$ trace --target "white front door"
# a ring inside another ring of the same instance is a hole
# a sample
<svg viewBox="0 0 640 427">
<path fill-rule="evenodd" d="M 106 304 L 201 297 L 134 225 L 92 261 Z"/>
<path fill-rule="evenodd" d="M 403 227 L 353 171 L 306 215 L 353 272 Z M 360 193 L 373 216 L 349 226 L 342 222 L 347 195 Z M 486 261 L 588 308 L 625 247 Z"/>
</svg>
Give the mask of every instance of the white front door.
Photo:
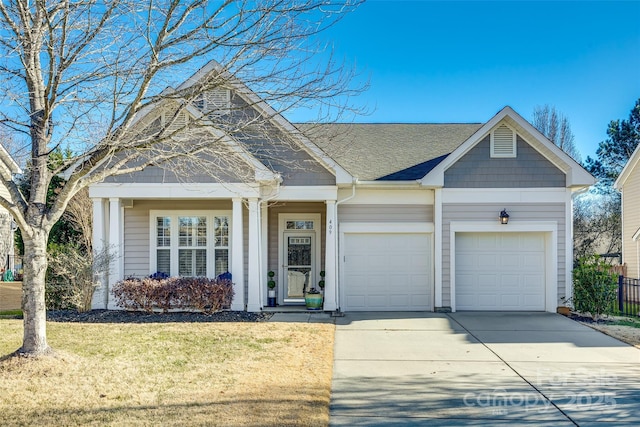
<svg viewBox="0 0 640 427">
<path fill-rule="evenodd" d="M 315 241 L 315 232 L 284 232 L 284 251 L 283 258 L 286 262 L 283 266 L 284 275 L 279 295 L 282 295 L 282 303 L 300 303 L 304 302 L 304 295 L 310 288 L 314 287 L 313 282 L 315 275 Z"/>
</svg>

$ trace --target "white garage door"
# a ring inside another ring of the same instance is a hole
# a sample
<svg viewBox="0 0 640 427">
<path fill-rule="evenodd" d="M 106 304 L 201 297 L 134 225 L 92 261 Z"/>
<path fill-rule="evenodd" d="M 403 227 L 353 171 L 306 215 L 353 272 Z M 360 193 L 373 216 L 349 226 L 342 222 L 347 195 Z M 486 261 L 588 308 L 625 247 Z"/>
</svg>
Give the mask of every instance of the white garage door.
<svg viewBox="0 0 640 427">
<path fill-rule="evenodd" d="M 456 310 L 545 310 L 545 239 L 543 233 L 456 233 L 455 248 L 455 302 Z"/>
<path fill-rule="evenodd" d="M 431 236 L 427 233 L 346 233 L 344 241 L 344 281 L 342 287 L 342 310 L 347 311 L 412 311 L 432 309 Z"/>
</svg>

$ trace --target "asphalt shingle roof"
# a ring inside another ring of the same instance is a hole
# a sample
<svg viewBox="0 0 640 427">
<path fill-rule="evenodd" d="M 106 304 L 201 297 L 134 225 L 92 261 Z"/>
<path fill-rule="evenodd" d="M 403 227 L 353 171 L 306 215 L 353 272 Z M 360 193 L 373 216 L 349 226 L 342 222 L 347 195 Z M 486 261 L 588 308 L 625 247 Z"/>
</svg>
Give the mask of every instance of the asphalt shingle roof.
<svg viewBox="0 0 640 427">
<path fill-rule="evenodd" d="M 397 180 L 412 180 L 421 178 L 480 128 L 483 124 L 324 124 L 320 125 L 298 124 L 298 128 L 303 132 L 316 144 L 353 176 L 365 181 L 382 180 L 390 181 Z"/>
</svg>

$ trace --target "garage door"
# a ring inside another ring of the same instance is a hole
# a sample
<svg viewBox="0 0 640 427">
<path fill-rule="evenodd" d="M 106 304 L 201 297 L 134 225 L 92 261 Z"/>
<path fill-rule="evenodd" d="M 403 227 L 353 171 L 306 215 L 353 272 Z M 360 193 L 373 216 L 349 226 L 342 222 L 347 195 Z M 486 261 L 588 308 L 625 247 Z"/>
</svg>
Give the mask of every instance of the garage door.
<svg viewBox="0 0 640 427">
<path fill-rule="evenodd" d="M 545 310 L 545 238 L 543 233 L 456 233 L 455 248 L 455 302 L 456 310 Z"/>
<path fill-rule="evenodd" d="M 427 233 L 346 233 L 344 241 L 344 280 L 342 288 L 342 310 L 347 311 L 411 311 L 432 309 L 431 236 Z"/>
</svg>

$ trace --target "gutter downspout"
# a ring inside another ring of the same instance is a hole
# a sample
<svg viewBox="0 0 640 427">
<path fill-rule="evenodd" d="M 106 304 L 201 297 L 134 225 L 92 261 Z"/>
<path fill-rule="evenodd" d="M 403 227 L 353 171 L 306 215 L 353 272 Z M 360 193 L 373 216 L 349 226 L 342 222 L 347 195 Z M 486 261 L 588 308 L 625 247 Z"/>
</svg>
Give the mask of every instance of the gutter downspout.
<svg viewBox="0 0 640 427">
<path fill-rule="evenodd" d="M 336 300 L 337 314 L 341 311 L 339 302 L 340 298 L 340 271 L 341 269 L 339 261 L 340 247 L 340 239 L 338 233 L 337 240 L 337 247 L 335 253 L 336 277 Z M 344 199 L 336 201 L 335 210 L 337 229 L 336 231 L 339 233 L 339 222 L 337 221 L 338 213 L 338 206 L 341 204 L 354 198 L 356 194 L 356 186 L 359 181 L 357 177 L 354 177 L 352 181 L 352 194 Z"/>
</svg>

